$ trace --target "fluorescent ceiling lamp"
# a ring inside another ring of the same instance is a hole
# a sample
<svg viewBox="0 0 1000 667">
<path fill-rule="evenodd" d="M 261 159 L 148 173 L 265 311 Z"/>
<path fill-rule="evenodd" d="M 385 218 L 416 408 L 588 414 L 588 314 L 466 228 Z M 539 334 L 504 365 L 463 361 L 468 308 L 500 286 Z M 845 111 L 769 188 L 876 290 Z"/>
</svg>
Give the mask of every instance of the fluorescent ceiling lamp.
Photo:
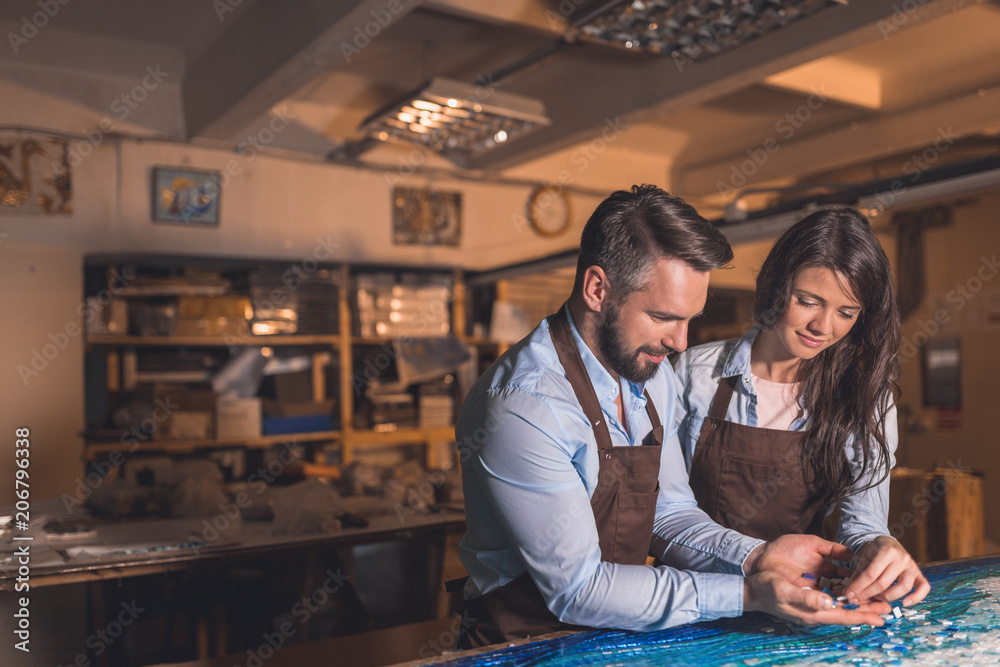
<svg viewBox="0 0 1000 667">
<path fill-rule="evenodd" d="M 583 38 L 633 50 L 668 55 L 693 61 L 718 54 L 832 6 L 846 4 L 844 0 L 615 0 L 602 2 L 582 10 L 574 24 Z"/>
<path fill-rule="evenodd" d="M 745 222 L 719 225 L 718 229 L 725 235 L 730 244 L 734 245 L 776 239 L 786 230 L 803 218 L 821 208 L 817 206 L 807 208 Z"/>
<path fill-rule="evenodd" d="M 903 208 L 1000 187 L 1000 169 L 991 169 L 984 171 L 950 178 L 921 185 L 886 190 L 858 199 L 853 207 L 870 218 L 875 217 L 893 207 Z M 800 220 L 814 212 L 829 206 L 812 204 L 800 209 L 742 222 L 714 222 L 732 244 L 748 243 L 775 239 L 787 229 Z"/>
<path fill-rule="evenodd" d="M 412 143 L 448 156 L 466 158 L 475 157 L 518 138 L 540 127 L 550 124 L 541 101 L 512 93 L 498 91 L 488 86 L 477 86 L 438 77 L 423 88 L 365 120 L 358 130 L 366 136 L 379 141 Z"/>
<path fill-rule="evenodd" d="M 876 216 L 893 207 L 904 207 L 961 195 L 1000 186 L 1000 168 L 965 175 L 925 184 L 884 191 L 858 200 L 857 207 L 860 211 L 871 217 Z"/>
</svg>

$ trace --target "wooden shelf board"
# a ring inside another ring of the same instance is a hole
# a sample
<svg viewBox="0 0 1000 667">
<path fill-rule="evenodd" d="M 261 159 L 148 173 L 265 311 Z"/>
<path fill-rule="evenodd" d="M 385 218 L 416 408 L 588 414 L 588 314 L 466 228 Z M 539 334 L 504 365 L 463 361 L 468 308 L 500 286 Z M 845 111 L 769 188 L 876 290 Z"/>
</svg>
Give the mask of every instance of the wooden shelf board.
<svg viewBox="0 0 1000 667">
<path fill-rule="evenodd" d="M 197 336 L 144 336 L 99 334 L 87 336 L 85 344 L 92 345 L 125 346 L 207 346 L 218 347 L 234 345 L 241 346 L 307 345 L 337 345 L 340 341 L 340 335 L 285 335 L 263 336 L 217 336 L 213 337 Z"/>
<path fill-rule="evenodd" d="M 352 345 L 383 345 L 390 344 L 399 339 L 391 337 L 372 337 L 352 336 Z"/>
<path fill-rule="evenodd" d="M 501 342 L 487 338 L 466 336 L 460 340 L 468 344 L 482 346 L 498 346 L 502 344 Z"/>
<path fill-rule="evenodd" d="M 415 443 L 440 440 L 454 440 L 454 426 L 421 428 L 409 428 L 386 432 L 364 431 L 352 431 L 344 436 L 345 440 L 356 446 L 387 446 L 415 442 Z"/>
<path fill-rule="evenodd" d="M 176 440 L 164 439 L 154 439 L 141 443 L 135 451 L 150 450 L 164 450 L 170 452 L 189 452 L 197 449 L 242 447 L 255 448 L 266 448 L 274 444 L 289 442 L 306 442 L 337 439 L 342 437 L 341 431 L 329 431 L 261 436 L 253 438 L 203 439 Z M 124 444 L 118 441 L 110 442 L 88 442 L 85 447 L 89 453 L 99 453 L 115 451 L 120 451 L 126 448 Z"/>
</svg>

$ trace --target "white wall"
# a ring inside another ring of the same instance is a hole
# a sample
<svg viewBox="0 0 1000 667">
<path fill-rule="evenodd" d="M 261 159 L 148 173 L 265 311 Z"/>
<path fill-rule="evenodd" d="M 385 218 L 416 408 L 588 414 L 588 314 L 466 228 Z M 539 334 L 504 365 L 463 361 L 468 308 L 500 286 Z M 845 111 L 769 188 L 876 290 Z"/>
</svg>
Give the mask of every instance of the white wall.
<svg viewBox="0 0 1000 667">
<path fill-rule="evenodd" d="M 83 384 L 83 345 L 77 308 L 82 298 L 82 253 L 77 249 L 5 237 L 0 242 L 0 312 L 3 316 L 3 340 L 0 349 L 0 466 L 0 486 L 4 491 L 0 503 L 12 503 L 14 499 L 14 454 L 15 428 L 30 428 L 30 497 L 35 500 L 73 492 L 76 480 L 82 471 L 82 441 L 79 434 L 84 425 Z"/>
</svg>

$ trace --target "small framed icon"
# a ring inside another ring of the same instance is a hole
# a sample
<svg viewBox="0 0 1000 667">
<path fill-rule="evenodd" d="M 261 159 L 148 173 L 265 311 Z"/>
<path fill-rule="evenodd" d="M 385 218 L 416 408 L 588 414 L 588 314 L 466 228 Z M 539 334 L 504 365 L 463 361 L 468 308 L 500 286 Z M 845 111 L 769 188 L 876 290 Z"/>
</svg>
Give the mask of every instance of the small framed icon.
<svg viewBox="0 0 1000 667">
<path fill-rule="evenodd" d="M 152 218 L 154 222 L 209 227 L 217 227 L 219 223 L 220 183 L 220 173 L 216 171 L 205 171 L 175 168 L 155 167 L 152 171 Z"/>
</svg>

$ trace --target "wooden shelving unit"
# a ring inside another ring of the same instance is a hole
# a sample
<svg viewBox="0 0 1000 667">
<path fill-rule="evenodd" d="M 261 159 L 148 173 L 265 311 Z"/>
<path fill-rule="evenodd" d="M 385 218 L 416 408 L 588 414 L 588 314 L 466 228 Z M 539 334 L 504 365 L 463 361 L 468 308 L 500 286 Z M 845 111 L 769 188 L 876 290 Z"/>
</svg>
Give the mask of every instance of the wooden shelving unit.
<svg viewBox="0 0 1000 667">
<path fill-rule="evenodd" d="M 325 400 L 327 393 L 325 370 L 320 362 L 329 354 L 339 361 L 339 429 L 330 431 L 261 436 L 252 438 L 151 439 L 140 444 L 138 450 L 160 451 L 175 454 L 239 447 L 262 449 L 278 444 L 335 441 L 340 445 L 340 457 L 343 464 L 351 462 L 359 449 L 389 447 L 412 443 L 426 445 L 454 440 L 453 426 L 426 428 L 401 428 L 393 430 L 359 430 L 354 428 L 355 398 L 353 351 L 356 346 L 390 346 L 396 339 L 389 337 L 363 337 L 352 334 L 352 312 L 351 265 L 345 263 L 329 267 L 340 272 L 338 291 L 338 331 L 323 335 L 209 336 L 149 336 L 102 334 L 88 334 L 85 340 L 88 349 L 104 347 L 107 360 L 107 390 L 112 393 L 130 389 L 121 379 L 126 376 L 136 383 L 136 356 L 139 350 L 154 348 L 178 349 L 195 348 L 306 346 L 313 348 L 312 396 L 315 401 Z M 482 347 L 496 349 L 496 343 L 483 339 L 465 337 L 465 290 L 462 271 L 455 271 L 451 318 L 453 335 L 466 342 Z M 86 437 L 85 452 L 88 459 L 128 449 L 121 441 Z M 427 465 L 440 464 L 427 446 Z M 123 369 L 131 369 L 131 373 L 123 373 Z M 456 405 L 462 397 L 456 396 Z"/>
</svg>

